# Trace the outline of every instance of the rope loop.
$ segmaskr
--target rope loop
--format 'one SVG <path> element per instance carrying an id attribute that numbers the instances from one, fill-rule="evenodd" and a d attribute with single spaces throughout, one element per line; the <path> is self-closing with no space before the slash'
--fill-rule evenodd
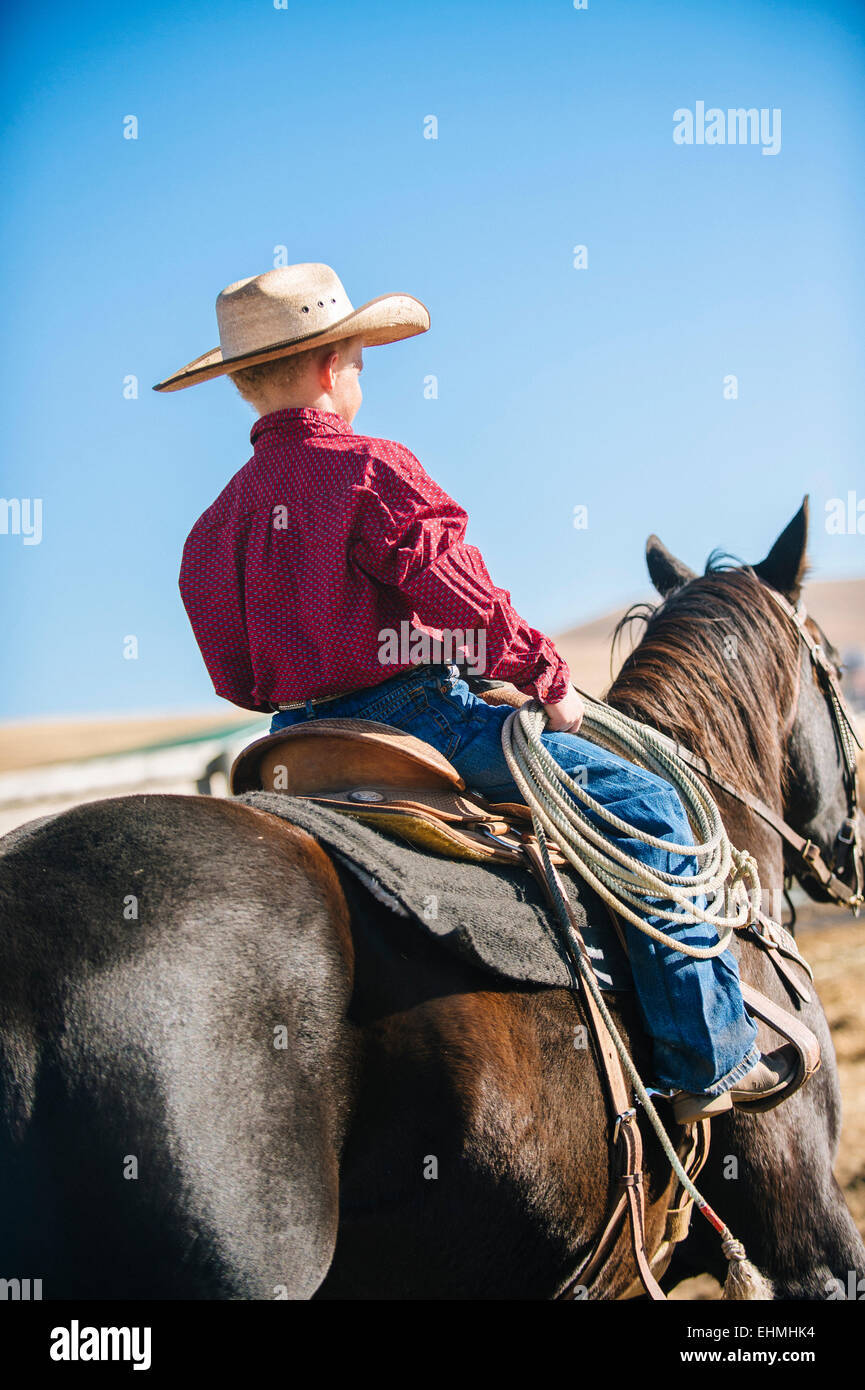
<path id="1" fill-rule="evenodd" d="M 756 862 L 748 852 L 735 849 L 729 842 L 717 805 L 703 784 L 655 731 L 602 703 L 587 700 L 583 727 L 598 743 L 668 781 L 680 796 L 695 834 L 695 843 L 681 844 L 648 834 L 620 818 L 593 797 L 589 789 L 560 768 L 541 738 L 547 718 L 542 706 L 533 700 L 510 714 L 502 730 L 503 751 L 511 774 L 532 813 L 536 836 L 540 828 L 558 846 L 570 864 L 615 912 L 657 942 L 696 959 L 710 959 L 728 948 L 734 930 L 756 920 L 762 901 Z M 687 856 L 696 866 L 693 872 L 675 873 L 649 868 L 621 845 L 626 839 L 675 855 Z M 718 940 L 704 947 L 680 941 L 671 930 L 701 923 L 713 929 Z M 649 915 L 673 929 L 665 931 L 645 920 Z"/>

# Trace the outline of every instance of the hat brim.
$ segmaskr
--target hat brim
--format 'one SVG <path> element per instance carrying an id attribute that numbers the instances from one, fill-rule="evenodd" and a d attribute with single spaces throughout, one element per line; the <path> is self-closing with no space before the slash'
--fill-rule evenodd
<path id="1" fill-rule="evenodd" d="M 374 346 L 401 340 L 427 331 L 430 325 L 430 315 L 425 305 L 414 297 L 404 294 L 386 294 L 368 302 L 325 330 L 277 343 L 251 353 L 225 359 L 220 348 L 212 349 L 153 387 L 155 391 L 165 392 L 174 391 L 256 364 L 273 360 L 343 339 L 361 336 L 365 346 Z"/>

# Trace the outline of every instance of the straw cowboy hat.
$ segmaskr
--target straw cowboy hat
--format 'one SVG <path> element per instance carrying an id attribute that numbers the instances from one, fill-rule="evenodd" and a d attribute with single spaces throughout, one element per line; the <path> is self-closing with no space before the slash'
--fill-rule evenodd
<path id="1" fill-rule="evenodd" d="M 430 325 L 429 311 L 418 299 L 399 293 L 383 295 L 354 309 L 337 275 L 327 264 L 305 263 L 275 269 L 231 284 L 220 293 L 215 304 L 221 343 L 153 387 L 157 391 L 172 391 L 261 362 L 265 362 L 345 338 L 361 336 L 366 347 L 400 340 L 426 331 Z"/>

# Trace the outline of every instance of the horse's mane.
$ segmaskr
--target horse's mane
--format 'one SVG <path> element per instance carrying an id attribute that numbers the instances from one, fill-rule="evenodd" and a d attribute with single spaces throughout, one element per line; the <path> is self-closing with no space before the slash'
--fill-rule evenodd
<path id="1" fill-rule="evenodd" d="M 753 570 L 716 551 L 709 559 L 705 573 L 676 590 L 658 605 L 634 605 L 617 624 L 613 646 L 634 621 L 645 622 L 645 633 L 624 662 L 606 697 L 609 704 L 633 717 L 654 726 L 707 758 L 720 775 L 739 787 L 760 794 L 767 772 L 778 770 L 778 712 L 787 713 L 795 696 L 798 664 L 798 644 L 793 626 L 782 621 L 780 611 Z"/>

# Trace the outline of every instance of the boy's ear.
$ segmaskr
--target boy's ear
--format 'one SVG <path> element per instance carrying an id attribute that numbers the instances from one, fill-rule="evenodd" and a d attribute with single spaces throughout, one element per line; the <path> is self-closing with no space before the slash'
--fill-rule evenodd
<path id="1" fill-rule="evenodd" d="M 340 354 L 338 348 L 333 345 L 329 345 L 322 350 L 322 354 L 319 364 L 319 381 L 323 388 L 328 392 L 334 388 L 336 374 L 340 366 Z"/>

